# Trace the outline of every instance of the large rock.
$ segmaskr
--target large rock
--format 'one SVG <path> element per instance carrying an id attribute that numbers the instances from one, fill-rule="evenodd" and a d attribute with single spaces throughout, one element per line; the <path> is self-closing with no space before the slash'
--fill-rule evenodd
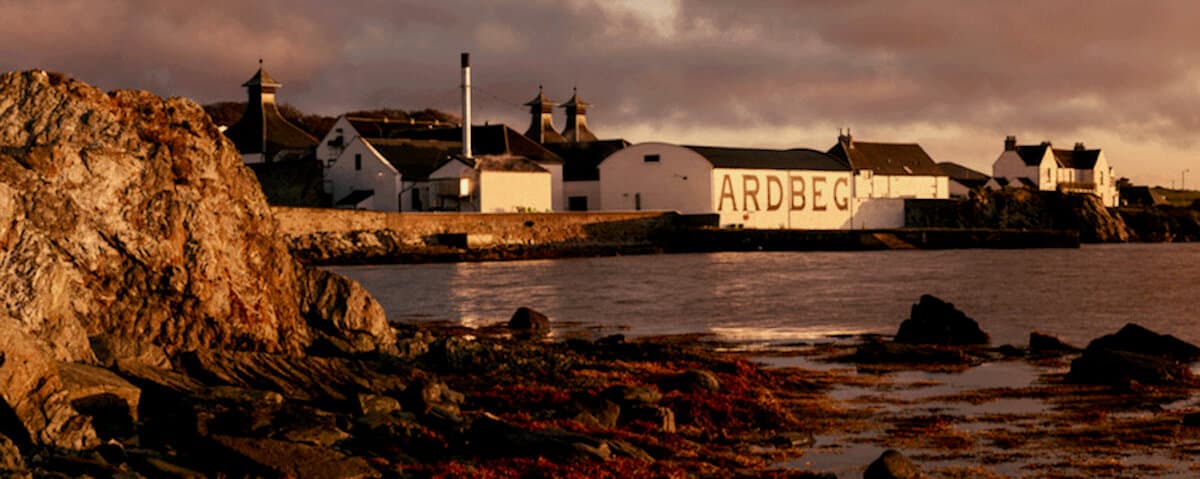
<path id="1" fill-rule="evenodd" d="M 918 467 L 913 463 L 908 458 L 898 451 L 889 449 L 867 467 L 863 476 L 864 479 L 916 479 L 921 477 Z"/>
<path id="2" fill-rule="evenodd" d="M 357 351 L 389 347 L 392 341 L 381 307 L 356 285 L 340 277 L 301 266 L 287 251 L 260 188 L 234 148 L 197 104 L 187 99 L 165 99 L 140 91 L 104 92 L 58 74 L 32 71 L 0 75 L 0 259 L 0 316 L 12 317 L 57 360 L 89 362 L 95 360 L 88 337 L 103 334 L 128 337 L 162 346 L 168 353 L 202 347 L 279 352 L 303 352 L 318 338 L 331 337 Z"/>
<path id="3" fill-rule="evenodd" d="M 406 385 L 397 377 L 378 373 L 372 364 L 351 359 L 285 355 L 251 352 L 235 352 L 199 350 L 185 353 L 180 356 L 180 363 L 191 376 L 210 385 L 224 385 L 278 392 L 287 399 L 316 402 L 337 408 L 358 409 L 358 393 L 397 394 L 405 391 Z"/>
<path id="4" fill-rule="evenodd" d="M 931 295 L 922 295 L 918 303 L 913 305 L 910 318 L 902 323 L 895 337 L 895 342 L 910 344 L 961 345 L 984 344 L 989 342 L 989 336 L 980 329 L 978 324 L 953 305 Z"/>
<path id="5" fill-rule="evenodd" d="M 1156 333 L 1137 324 L 1130 323 L 1114 334 L 1106 335 L 1094 340 L 1088 345 L 1088 349 L 1105 349 L 1130 352 L 1165 357 L 1180 362 L 1193 362 L 1200 359 L 1200 347 L 1179 339 L 1173 336 Z"/>
<path id="6" fill-rule="evenodd" d="M 5 431 L 20 442 L 29 442 L 69 449 L 83 449 L 97 445 L 99 440 L 89 418 L 78 413 L 72 406 L 70 392 L 64 385 L 59 373 L 58 363 L 52 359 L 32 336 L 23 332 L 15 320 L 4 318 L 0 312 L 0 398 L 6 403 L 0 406 L 0 412 L 14 416 L 17 423 L 8 425 L 21 429 Z"/>
<path id="7" fill-rule="evenodd" d="M 91 417 L 97 432 L 106 437 L 126 437 L 133 432 L 134 423 L 138 418 L 138 413 L 141 390 L 129 382 L 109 370 L 76 363 L 59 363 L 60 376 L 68 393 L 68 398 L 76 411 Z"/>
<path id="8" fill-rule="evenodd" d="M 1092 341 L 1080 357 L 1074 360 L 1065 379 L 1069 382 L 1123 386 L 1133 382 L 1144 384 L 1190 386 L 1200 385 L 1200 381 L 1191 371 L 1187 364 L 1200 359 L 1200 348 L 1170 335 L 1162 335 L 1135 324 L 1128 324 L 1116 333 L 1103 336 Z"/>
<path id="9" fill-rule="evenodd" d="M 211 463 L 215 469 L 241 476 L 328 478 L 333 479 L 369 478 L 381 476 L 363 458 L 348 457 L 332 449 L 276 440 L 215 435 L 212 439 L 214 446 L 215 458 L 222 459 Z"/>

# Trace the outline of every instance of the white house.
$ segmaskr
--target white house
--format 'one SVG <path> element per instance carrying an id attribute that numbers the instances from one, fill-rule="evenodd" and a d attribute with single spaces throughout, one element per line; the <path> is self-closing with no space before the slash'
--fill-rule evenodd
<path id="1" fill-rule="evenodd" d="M 892 217 L 877 217 L 874 211 L 855 211 L 850 168 L 833 156 L 819 151 L 807 149 L 777 150 L 688 146 L 659 143 L 641 143 L 617 151 L 599 163 L 600 207 L 605 210 L 673 210 L 686 214 L 718 214 L 720 225 L 764 229 L 846 229 L 861 224 L 871 228 L 884 227 L 897 221 Z M 904 220 L 901 208 L 898 221 Z"/>
<path id="2" fill-rule="evenodd" d="M 552 174 L 530 159 L 516 155 L 479 155 L 468 159 L 456 154 L 429 175 L 430 201 L 435 209 L 491 213 L 512 212 L 543 212 L 552 210 Z"/>
<path id="3" fill-rule="evenodd" d="M 456 152 L 457 145 L 428 140 L 374 139 L 358 137 L 345 146 L 337 159 L 327 163 L 326 172 L 327 185 L 337 207 L 386 211 L 426 211 L 429 204 L 429 187 L 424 184 L 432 171 Z"/>
<path id="4" fill-rule="evenodd" d="M 1110 207 L 1118 206 L 1119 198 L 1115 175 L 1102 150 L 1098 149 L 1087 149 L 1083 143 L 1076 143 L 1073 149 L 1054 149 L 1049 141 L 1036 145 L 1017 145 L 1016 136 L 1009 136 L 1005 139 L 1004 150 L 993 164 L 993 176 L 996 180 L 995 185 L 1001 184 L 1001 180 L 1008 185 L 1033 184 L 1037 190 L 1081 194 L 1092 194 L 1100 197 L 1104 205 Z"/>
<path id="5" fill-rule="evenodd" d="M 992 178 L 983 173 L 953 162 L 941 162 L 936 165 L 948 176 L 949 182 L 948 192 L 950 197 L 961 198 L 965 198 L 969 196 L 971 192 L 984 188 Z"/>
<path id="6" fill-rule="evenodd" d="M 853 171 L 852 192 L 853 228 L 896 228 L 904 226 L 904 199 L 949 199 L 949 179 L 919 144 L 881 143 L 855 141 L 848 131 L 838 136 L 838 143 L 827 151 Z"/>

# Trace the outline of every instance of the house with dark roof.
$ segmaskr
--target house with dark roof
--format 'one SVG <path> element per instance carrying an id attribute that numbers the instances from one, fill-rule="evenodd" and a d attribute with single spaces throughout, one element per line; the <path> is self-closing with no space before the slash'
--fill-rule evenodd
<path id="1" fill-rule="evenodd" d="M 245 163 L 251 164 L 304 159 L 312 156 L 318 140 L 284 118 L 278 109 L 275 99 L 277 90 L 283 85 L 271 77 L 260 65 L 260 69 L 243 85 L 247 90 L 248 100 L 245 112 L 239 120 L 224 131 L 225 135 L 231 139 L 241 154 Z"/>
<path id="2" fill-rule="evenodd" d="M 435 211 L 463 211 L 492 213 L 515 212 L 543 212 L 552 210 L 552 177 L 550 172 L 525 156 L 508 153 L 491 155 L 475 155 L 469 158 L 457 154 L 430 175 L 430 201 Z"/>
<path id="3" fill-rule="evenodd" d="M 837 144 L 828 150 L 829 154 L 838 158 L 854 171 L 854 197 L 858 199 L 894 199 L 911 198 L 934 199 L 949 198 L 948 177 L 918 143 L 884 143 L 856 141 L 848 130 L 839 135 Z"/>
<path id="4" fill-rule="evenodd" d="M 600 210 L 672 210 L 687 214 L 718 214 L 721 225 L 768 229 L 837 229 L 853 227 L 851 170 L 844 162 L 824 152 L 808 149 L 782 150 L 701 146 L 688 146 L 652 142 L 629 146 L 612 153 L 598 165 L 600 188 Z"/>
<path id="5" fill-rule="evenodd" d="M 1026 184 L 1032 183 L 1036 189 L 1044 191 L 1058 191 L 1071 194 L 1092 194 L 1100 197 L 1106 207 L 1118 206 L 1119 197 L 1116 185 L 1116 178 L 1102 150 L 1088 148 L 1080 141 L 1071 149 L 1055 149 L 1048 140 L 1037 145 L 1018 145 L 1015 135 L 1005 138 L 1004 150 L 993 164 L 993 177 L 1006 180 L 1009 185 Z"/>
<path id="6" fill-rule="evenodd" d="M 985 188 L 991 177 L 983 173 L 953 162 L 941 162 L 936 164 L 949 178 L 948 190 L 951 197 L 964 198 L 969 196 L 972 191 L 977 191 Z"/>

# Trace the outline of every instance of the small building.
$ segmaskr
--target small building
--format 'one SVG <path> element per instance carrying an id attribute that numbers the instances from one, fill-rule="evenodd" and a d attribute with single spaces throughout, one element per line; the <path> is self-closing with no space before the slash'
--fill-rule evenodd
<path id="1" fill-rule="evenodd" d="M 275 80 L 261 67 L 260 61 L 260 68 L 243 86 L 247 88 L 248 100 L 245 112 L 239 120 L 224 131 L 225 135 L 231 139 L 247 164 L 268 163 L 312 158 L 318 140 L 300 128 L 286 120 L 279 111 L 275 101 L 276 91 L 283 85 Z"/>
<path id="2" fill-rule="evenodd" d="M 883 143 L 855 141 L 849 130 L 839 134 L 838 141 L 828 152 L 848 167 L 854 175 L 851 185 L 853 220 L 852 228 L 898 228 L 904 226 L 905 208 L 904 199 L 949 199 L 949 178 L 918 143 Z"/>
<path id="3" fill-rule="evenodd" d="M 993 164 L 993 177 L 1007 179 L 1010 184 L 1014 184 L 1022 178 L 1035 185 L 1039 191 L 1058 191 L 1071 194 L 1092 194 L 1100 197 L 1106 207 L 1118 207 L 1119 197 L 1116 185 L 1116 178 L 1102 150 L 1086 148 L 1082 142 L 1076 143 L 1072 149 L 1055 149 L 1048 140 L 1037 145 L 1018 145 L 1015 135 L 1005 138 L 1004 150 Z"/>
<path id="4" fill-rule="evenodd" d="M 969 196 L 972 191 L 977 191 L 985 188 L 991 177 L 983 173 L 953 162 L 941 162 L 936 164 L 948 177 L 948 191 L 950 197 L 964 198 Z"/>
<path id="5" fill-rule="evenodd" d="M 521 212 L 546 212 L 552 209 L 552 174 L 528 158 L 518 155 L 502 154 L 498 155 L 478 155 L 471 158 L 455 155 L 431 174 L 428 182 L 430 190 L 430 200 L 435 209 L 449 211 L 466 211 L 492 213 Z"/>
<path id="6" fill-rule="evenodd" d="M 765 229 L 836 229 L 852 227 L 853 212 L 850 168 L 836 158 L 823 152 L 807 149 L 778 150 L 690 146 L 661 143 L 641 143 L 617 151 L 599 163 L 600 207 L 605 210 L 673 210 L 685 214 L 719 214 L 720 225 Z"/>
<path id="7" fill-rule="evenodd" d="M 1124 207 L 1150 207 L 1168 204 L 1166 197 L 1158 193 L 1148 186 L 1125 186 L 1120 189 L 1120 205 Z"/>

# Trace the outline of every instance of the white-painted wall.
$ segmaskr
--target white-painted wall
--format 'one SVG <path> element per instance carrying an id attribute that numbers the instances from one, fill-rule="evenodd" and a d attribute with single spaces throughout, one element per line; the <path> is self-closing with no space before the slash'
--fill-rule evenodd
<path id="1" fill-rule="evenodd" d="M 713 213 L 712 165 L 693 150 L 675 145 L 657 142 L 634 145 L 615 152 L 600 163 L 600 203 L 596 209 L 609 210 L 673 210 L 686 214 Z M 659 155 L 659 162 L 645 162 L 646 155 Z"/>
<path id="2" fill-rule="evenodd" d="M 538 163 L 538 165 L 549 172 L 551 176 L 552 200 L 552 207 L 553 211 L 567 211 L 566 198 L 564 190 L 563 171 L 563 163 Z"/>
<path id="3" fill-rule="evenodd" d="M 712 210 L 719 214 L 721 226 L 738 225 L 748 228 L 767 229 L 779 228 L 790 229 L 836 229 L 850 227 L 851 213 L 850 171 L 768 170 L 715 168 L 712 173 Z"/>
<path id="4" fill-rule="evenodd" d="M 362 205 L 367 209 L 381 211 L 399 211 L 400 204 L 398 195 L 402 189 L 402 181 L 400 173 L 384 160 L 381 155 L 361 139 L 356 139 L 347 146 L 331 167 L 326 169 L 326 177 L 332 187 L 331 194 L 335 203 L 355 190 L 374 190 L 374 196 Z M 355 155 L 361 155 L 361 169 L 355 169 Z"/>
<path id="5" fill-rule="evenodd" d="M 485 213 L 530 211 L 539 212 L 551 211 L 553 205 L 551 177 L 550 172 L 517 172 L 484 170 L 479 172 L 479 199 L 480 211 Z"/>
<path id="6" fill-rule="evenodd" d="M 885 175 L 876 174 L 871 170 L 858 170 L 854 176 L 854 194 L 856 198 L 925 198 L 940 199 L 950 197 L 948 176 Z"/>
<path id="7" fill-rule="evenodd" d="M 323 165 L 328 167 L 330 162 L 338 159 L 349 143 L 356 139 L 360 136 L 351 123 L 343 115 L 338 117 L 334 124 L 326 134 L 320 140 L 315 150 L 316 157 Z M 330 143 L 340 136 L 342 137 L 342 146 L 331 145 Z"/>
<path id="8" fill-rule="evenodd" d="M 1036 167 L 1032 166 L 1027 166 L 1015 150 L 1004 150 L 993 164 L 992 176 L 998 178 L 1005 178 L 1012 181 L 1022 177 L 1035 181 L 1039 185 L 1039 189 L 1054 189 L 1054 185 L 1050 184 L 1050 180 L 1043 174 L 1046 168 L 1053 168 L 1055 164 L 1049 149 L 1047 149 L 1040 165 Z"/>
<path id="9" fill-rule="evenodd" d="M 587 199 L 587 204 L 588 210 L 599 210 L 601 202 L 600 181 L 569 181 L 563 183 L 563 188 L 564 196 L 567 200 L 566 205 L 569 206 L 569 199 L 572 197 L 583 197 Z"/>

